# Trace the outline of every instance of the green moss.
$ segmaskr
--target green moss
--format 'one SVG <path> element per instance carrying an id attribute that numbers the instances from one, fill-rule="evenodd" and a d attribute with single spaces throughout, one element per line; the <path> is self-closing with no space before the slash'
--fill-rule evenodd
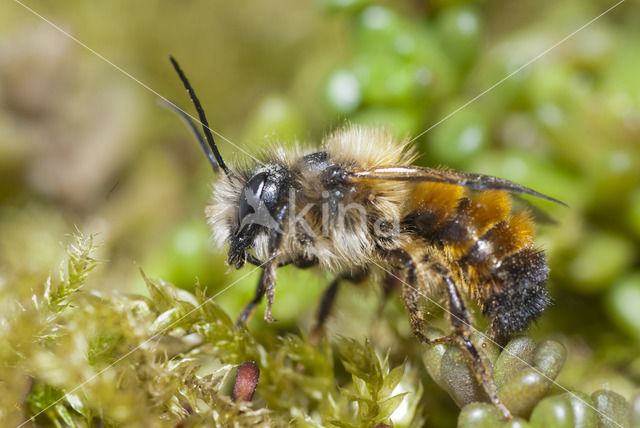
<path id="1" fill-rule="evenodd" d="M 325 341 L 318 347 L 299 335 L 287 335 L 274 344 L 263 344 L 245 329 L 235 328 L 232 319 L 197 286 L 193 294 L 160 280 L 151 280 L 143 274 L 150 297 L 112 293 L 82 292 L 82 286 L 95 265 L 93 238 L 78 235 L 70 246 L 66 268 L 57 284 L 49 284 L 31 297 L 33 304 L 24 308 L 25 317 L 14 318 L 10 330 L 4 331 L 4 360 L 19 370 L 12 385 L 4 384 L 15 405 L 2 408 L 11 412 L 8 420 L 17 421 L 30 416 L 57 426 L 86 426 L 97 423 L 107 426 L 163 426 L 168 421 L 205 426 L 228 423 L 285 425 L 295 419 L 302 425 L 358 427 L 392 421 L 391 416 L 402 404 L 401 427 L 421 417 L 416 412 L 422 389 L 415 381 L 416 373 L 406 363 L 392 367 L 388 357 L 381 358 L 370 342 L 341 339 L 337 343 L 340 370 L 346 370 L 352 377 L 338 383 L 332 345 Z M 232 402 L 227 389 L 235 366 L 246 361 L 255 361 L 261 373 L 254 402 Z M 7 371 L 1 371 L 0 376 L 7 380 Z M 10 331 L 22 331 L 22 335 L 11 335 Z"/>

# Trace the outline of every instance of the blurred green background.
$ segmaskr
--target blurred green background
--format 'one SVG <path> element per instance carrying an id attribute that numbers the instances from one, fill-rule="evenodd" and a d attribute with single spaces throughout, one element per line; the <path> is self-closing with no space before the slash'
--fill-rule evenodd
<path id="1" fill-rule="evenodd" d="M 63 243 L 75 229 L 99 234 L 103 264 L 93 288 L 145 293 L 138 269 L 191 290 L 198 279 L 212 295 L 245 275 L 250 270 L 230 271 L 223 250 L 213 248 L 203 214 L 215 177 L 191 134 L 174 114 L 159 105 L 154 91 L 194 111 L 166 57 L 171 53 L 180 61 L 202 101 L 213 128 L 251 154 L 269 142 L 318 141 L 330 131 L 349 122 L 385 126 L 399 136 L 419 134 L 613 5 L 611 1 L 460 1 L 274 0 L 161 2 L 30 1 L 26 4 L 114 64 L 108 64 L 15 2 L 0 3 L 0 294 L 7 295 L 9 286 L 45 280 L 64 255 Z M 628 398 L 640 383 L 640 48 L 640 10 L 632 0 L 627 1 L 416 140 L 422 165 L 443 166 L 507 178 L 567 202 L 569 209 L 535 200 L 558 224 L 540 224 L 538 244 L 548 252 L 552 271 L 549 288 L 555 303 L 530 331 L 535 338 L 554 337 L 567 344 L 569 359 L 558 380 L 565 387 L 589 392 L 606 385 Z M 372 336 L 379 348 L 392 347 L 392 357 L 417 354 L 400 300 L 392 297 L 380 318 L 378 287 L 343 287 L 328 331 L 354 337 Z M 282 331 L 307 331 L 328 275 L 285 268 L 280 272 L 274 315 L 280 322 L 268 326 L 257 315 L 249 326 L 269 340 Z M 234 317 L 252 296 L 257 277 L 254 272 L 215 299 Z M 217 137 L 223 155 L 230 165 L 245 161 L 244 153 Z M 429 407 L 455 409 L 443 393 L 431 386 Z M 138 79 L 141 84 L 124 75 L 116 66 Z M 441 323 L 442 315 L 434 313 L 433 323 Z"/>

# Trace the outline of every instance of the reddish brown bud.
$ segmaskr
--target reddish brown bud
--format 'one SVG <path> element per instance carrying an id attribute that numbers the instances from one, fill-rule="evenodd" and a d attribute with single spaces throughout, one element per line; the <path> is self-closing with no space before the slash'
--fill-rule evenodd
<path id="1" fill-rule="evenodd" d="M 240 400 L 243 401 L 251 401 L 258 383 L 260 371 L 257 365 L 253 362 L 244 362 L 238 367 L 233 392 L 233 400 L 236 401 Z"/>

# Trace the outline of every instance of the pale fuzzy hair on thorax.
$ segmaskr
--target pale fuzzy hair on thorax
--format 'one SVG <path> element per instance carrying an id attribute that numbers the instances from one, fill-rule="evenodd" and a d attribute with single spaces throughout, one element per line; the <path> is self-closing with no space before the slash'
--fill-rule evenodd
<path id="1" fill-rule="evenodd" d="M 410 147 L 408 138 L 399 141 L 386 129 L 352 125 L 335 132 L 324 139 L 323 148 L 328 152 L 332 159 L 346 164 L 353 163 L 363 167 L 368 167 L 400 165 L 409 165 L 417 158 L 414 150 Z"/>
<path id="2" fill-rule="evenodd" d="M 259 158 L 264 160 L 265 162 L 274 163 L 290 167 L 305 155 L 312 153 L 318 150 L 317 148 L 309 144 L 302 144 L 297 141 L 292 144 L 287 144 L 286 146 L 279 142 L 274 142 L 268 145 L 260 154 Z"/>

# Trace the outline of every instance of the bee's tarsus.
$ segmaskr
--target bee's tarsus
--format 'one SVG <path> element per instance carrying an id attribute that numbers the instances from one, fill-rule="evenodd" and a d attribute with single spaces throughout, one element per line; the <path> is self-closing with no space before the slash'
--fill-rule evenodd
<path id="1" fill-rule="evenodd" d="M 265 310 L 264 316 L 264 320 L 270 323 L 275 321 L 272 315 L 272 306 L 274 302 L 275 298 L 275 279 L 277 267 L 277 263 L 274 261 L 270 261 L 263 271 L 261 278 L 264 283 L 263 285 L 267 299 L 267 306 Z"/>
<path id="2" fill-rule="evenodd" d="M 265 322 L 270 323 L 276 322 L 277 320 L 272 317 L 271 309 L 271 305 L 269 303 L 265 312 L 264 318 Z"/>

